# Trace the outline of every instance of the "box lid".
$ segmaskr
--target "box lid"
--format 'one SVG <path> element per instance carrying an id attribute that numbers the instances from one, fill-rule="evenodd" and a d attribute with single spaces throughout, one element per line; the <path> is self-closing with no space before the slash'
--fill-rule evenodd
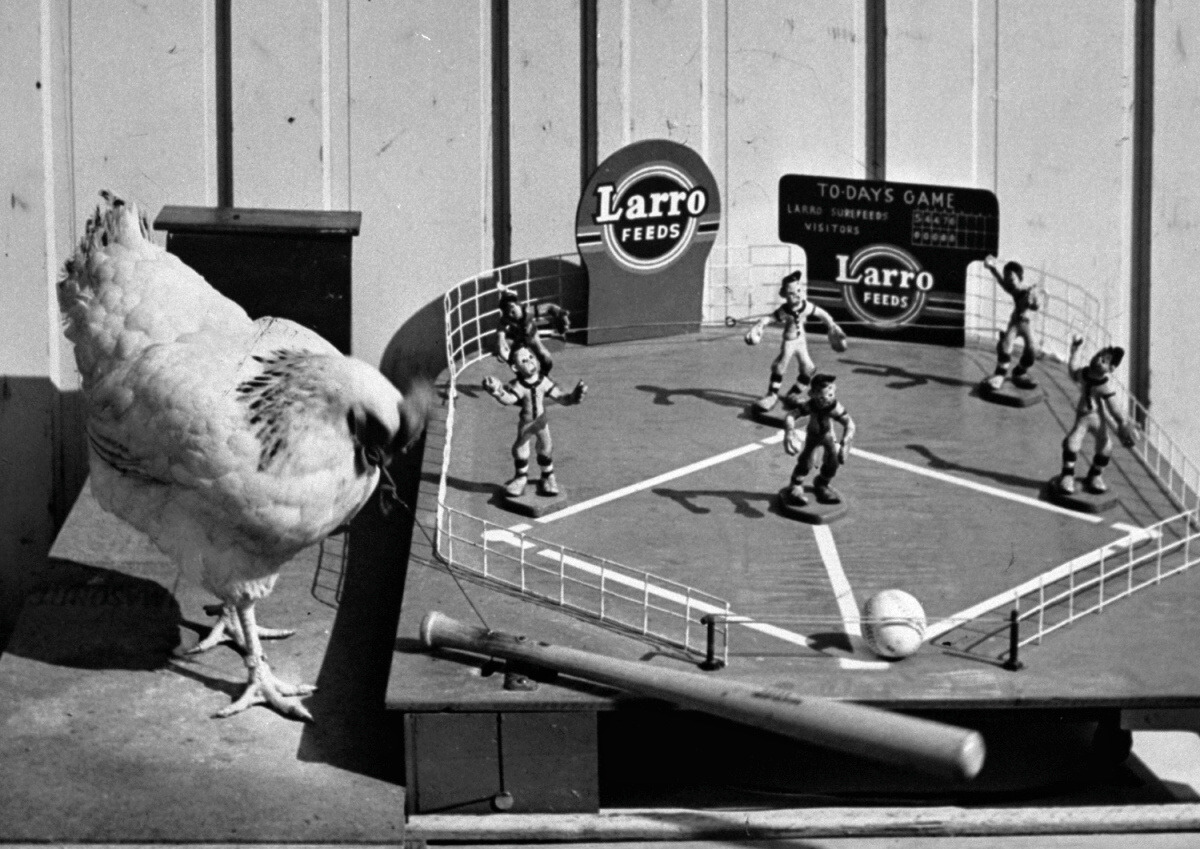
<path id="1" fill-rule="evenodd" d="M 168 205 L 162 208 L 154 222 L 154 229 L 177 233 L 227 233 L 334 236 L 355 236 L 360 232 L 361 212 L 320 210 L 241 208 L 237 207 L 211 207 Z"/>

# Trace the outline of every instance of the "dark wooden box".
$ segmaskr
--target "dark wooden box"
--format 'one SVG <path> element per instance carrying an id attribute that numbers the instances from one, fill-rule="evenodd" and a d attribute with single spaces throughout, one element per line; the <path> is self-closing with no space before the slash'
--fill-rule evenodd
<path id="1" fill-rule="evenodd" d="M 417 712 L 404 714 L 407 771 L 406 782 L 408 813 L 478 813 L 511 812 L 593 813 L 599 810 L 599 781 L 597 753 L 597 715 L 590 711 L 509 711 L 501 712 Z"/>
<path id="2" fill-rule="evenodd" d="M 360 212 L 164 206 L 153 224 L 155 229 L 167 231 L 166 248 L 206 278 L 216 289 L 242 306 L 254 318 L 273 316 L 290 319 L 319 333 L 346 354 L 351 352 L 351 244 L 361 225 Z"/>

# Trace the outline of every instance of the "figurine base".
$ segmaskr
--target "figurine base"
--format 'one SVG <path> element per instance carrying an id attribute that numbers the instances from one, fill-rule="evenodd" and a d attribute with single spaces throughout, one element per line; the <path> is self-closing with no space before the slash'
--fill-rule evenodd
<path id="1" fill-rule="evenodd" d="M 781 401 L 769 411 L 765 411 L 755 403 L 749 404 L 745 409 L 746 417 L 761 424 L 781 428 L 785 426 L 786 413 L 783 402 Z"/>
<path id="2" fill-rule="evenodd" d="M 515 497 L 508 494 L 502 489 L 497 493 L 496 499 L 499 505 L 512 512 L 528 517 L 537 518 L 566 506 L 567 502 L 566 490 L 561 487 L 559 493 L 553 496 L 545 496 L 538 493 L 536 481 L 531 481 L 527 487 L 524 494 Z"/>
<path id="3" fill-rule="evenodd" d="M 1006 381 L 1000 389 L 995 389 L 985 380 L 978 385 L 978 394 L 980 398 L 989 402 L 1012 407 L 1028 407 L 1042 402 L 1045 398 L 1045 392 L 1039 384 L 1029 389 L 1021 389 Z"/>
<path id="4" fill-rule="evenodd" d="M 817 501 L 810 486 L 805 486 L 804 490 L 809 502 L 804 505 L 796 505 L 787 495 L 790 487 L 785 487 L 779 491 L 775 499 L 775 506 L 782 515 L 810 524 L 829 524 L 842 518 L 847 514 L 849 507 L 846 497 L 842 494 L 839 503 L 825 504 Z"/>
<path id="5" fill-rule="evenodd" d="M 1043 487 L 1042 498 L 1049 502 L 1078 512 L 1096 514 L 1104 512 L 1117 505 L 1118 500 L 1116 496 L 1110 492 L 1095 494 L 1088 491 L 1084 488 L 1082 479 L 1076 479 L 1076 491 L 1071 494 L 1066 494 L 1061 491 L 1058 486 L 1059 475 L 1055 475 Z"/>

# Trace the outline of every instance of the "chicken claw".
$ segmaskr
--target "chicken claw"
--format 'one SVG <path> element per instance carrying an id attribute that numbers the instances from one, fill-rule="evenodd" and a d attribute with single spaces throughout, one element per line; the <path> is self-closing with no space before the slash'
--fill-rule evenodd
<path id="1" fill-rule="evenodd" d="M 243 631 L 236 615 L 236 609 L 230 605 L 209 605 L 204 608 L 206 614 L 219 617 L 210 630 L 196 645 L 186 650 L 184 654 L 198 654 L 211 649 L 229 639 L 245 653 L 248 649 Z M 291 629 L 280 629 L 257 626 L 256 630 L 260 639 L 282 639 L 294 635 L 295 631 Z"/>
<path id="2" fill-rule="evenodd" d="M 316 687 L 308 684 L 292 684 L 277 680 L 263 657 L 246 659 L 249 673 L 247 685 L 239 697 L 231 704 L 213 714 L 213 718 L 226 718 L 259 704 L 267 704 L 283 716 L 306 722 L 313 722 L 313 716 L 296 698 L 316 692 Z"/>

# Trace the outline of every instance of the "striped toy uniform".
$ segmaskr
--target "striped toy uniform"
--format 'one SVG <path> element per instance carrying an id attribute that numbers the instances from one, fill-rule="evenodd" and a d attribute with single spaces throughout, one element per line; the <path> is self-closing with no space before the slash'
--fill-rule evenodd
<path id="1" fill-rule="evenodd" d="M 793 357 L 799 360 L 800 365 L 798 383 L 806 383 L 809 376 L 817 369 L 808 350 L 804 324 L 815 312 L 816 306 L 805 299 L 797 308 L 788 303 L 781 304 L 771 315 L 772 320 L 783 325 L 783 336 L 779 354 L 773 362 L 771 367 L 772 377 L 769 392 L 777 392 L 782 383 L 783 373 Z"/>
<path id="2" fill-rule="evenodd" d="M 517 472 L 522 475 L 527 470 L 530 457 L 530 442 L 535 444 L 539 465 L 544 475 L 553 472 L 552 454 L 553 446 L 546 410 L 546 399 L 561 394 L 556 384 L 550 378 L 540 375 L 531 380 L 518 377 L 507 384 L 507 391 L 517 398 L 519 409 L 518 432 L 512 450 Z"/>

